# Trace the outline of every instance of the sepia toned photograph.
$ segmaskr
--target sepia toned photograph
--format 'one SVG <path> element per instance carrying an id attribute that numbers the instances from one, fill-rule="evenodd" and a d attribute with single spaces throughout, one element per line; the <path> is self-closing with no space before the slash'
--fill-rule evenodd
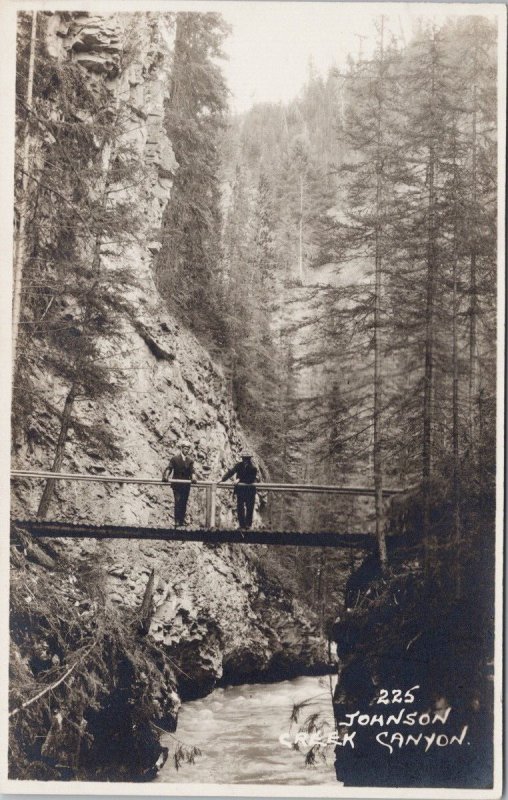
<path id="1" fill-rule="evenodd" d="M 4 791 L 12 792 L 266 795 L 342 797 L 375 796 L 446 796 L 460 788 L 471 798 L 501 797 L 501 595 L 503 514 L 505 89 L 506 7 L 487 4 L 264 2 L 174 2 L 27 4 L 5 3 L 6 37 L 12 34 L 12 116 L 5 119 L 12 159 L 3 194 L 3 228 L 12 253 L 12 290 L 4 292 L 13 335 L 3 350 L 10 387 L 10 544 L 4 565 L 9 584 Z"/>

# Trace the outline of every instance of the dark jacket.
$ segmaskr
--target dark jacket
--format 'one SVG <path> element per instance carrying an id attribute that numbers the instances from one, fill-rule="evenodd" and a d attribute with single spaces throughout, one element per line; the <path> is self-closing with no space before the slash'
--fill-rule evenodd
<path id="1" fill-rule="evenodd" d="M 236 475 L 240 483 L 252 484 L 256 482 L 258 470 L 256 466 L 250 461 L 246 462 L 240 461 L 223 476 L 222 481 L 226 481 L 234 475 Z"/>
<path id="2" fill-rule="evenodd" d="M 194 463 L 192 459 L 179 454 L 172 457 L 169 462 L 168 466 L 164 472 L 165 476 L 171 475 L 174 479 L 185 480 L 192 480 L 194 471 Z"/>

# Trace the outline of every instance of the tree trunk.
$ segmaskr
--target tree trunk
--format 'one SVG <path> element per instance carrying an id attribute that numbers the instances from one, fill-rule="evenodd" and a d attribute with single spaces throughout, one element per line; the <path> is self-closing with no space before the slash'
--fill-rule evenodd
<path id="1" fill-rule="evenodd" d="M 73 368 L 74 378 L 66 398 L 62 414 L 60 430 L 51 472 L 56 472 L 60 470 L 63 460 L 67 436 L 70 425 L 82 369 L 84 362 L 82 356 L 76 358 Z M 82 322 L 83 329 L 89 324 L 91 311 L 90 304 L 90 298 L 97 289 L 98 282 L 101 265 L 101 247 L 104 235 L 100 232 L 96 236 L 93 245 L 92 269 L 94 277 L 87 292 Z M 108 199 L 109 173 L 113 150 L 111 141 L 103 141 L 102 150 L 104 181 L 102 192 L 102 209 L 106 207 Z M 45 519 L 55 490 L 55 479 L 48 479 L 45 486 L 39 505 L 37 513 L 37 519 Z"/>
<path id="2" fill-rule="evenodd" d="M 381 17 L 379 74 L 380 82 L 378 97 L 377 124 L 376 185 L 376 220 L 375 243 L 375 284 L 374 327 L 374 363 L 373 462 L 375 498 L 376 533 L 381 570 L 384 575 L 387 569 L 387 551 L 385 533 L 383 498 L 383 467 L 381 437 L 382 421 L 381 417 L 382 409 L 382 397 L 383 385 L 381 367 L 382 356 L 380 331 L 381 299 L 382 286 L 381 282 L 382 260 L 381 233 L 382 179 L 382 135 L 383 113 L 383 51 L 384 17 Z"/>
<path id="3" fill-rule="evenodd" d="M 322 549 L 322 563 L 321 586 L 320 620 L 321 629 L 321 633 L 324 633 L 327 602 L 327 565 L 328 565 L 326 552 Z"/>
<path id="4" fill-rule="evenodd" d="M 452 305 L 452 356 L 453 372 L 452 395 L 452 439 L 453 461 L 453 536 L 456 550 L 455 555 L 456 572 L 455 581 L 455 589 L 456 599 L 461 599 L 462 587 L 461 565 L 462 561 L 461 544 L 460 495 L 460 476 L 459 471 L 460 467 L 459 452 L 459 378 L 458 355 L 458 333 L 457 329 L 458 313 L 458 224 L 457 189 L 457 167 L 454 154 L 454 191 L 455 195 L 454 202 L 453 258 L 452 282 L 453 286 Z"/>
<path id="5" fill-rule="evenodd" d="M 428 171 L 428 221 L 427 244 L 427 274 L 425 324 L 424 388 L 423 411 L 422 472 L 423 496 L 423 535 L 425 555 L 425 572 L 429 573 L 432 546 L 430 524 L 430 514 L 431 492 L 430 485 L 432 470 L 432 444 L 434 375 L 433 370 L 435 288 L 436 276 L 436 218 L 435 177 L 436 159 L 434 142 L 431 138 L 429 146 Z M 435 97 L 435 39 L 432 45 L 433 53 L 431 79 L 431 116 L 433 116 Z M 431 131 L 435 130 L 431 124 Z"/>
<path id="6" fill-rule="evenodd" d="M 303 175 L 300 175 L 300 205 L 299 228 L 299 280 L 303 286 Z"/>
<path id="7" fill-rule="evenodd" d="M 323 633 L 324 623 L 325 599 L 325 587 L 326 577 L 325 573 L 326 569 L 326 554 L 324 548 L 321 548 L 319 552 L 318 564 L 316 576 L 315 590 L 314 594 L 315 598 L 315 606 L 318 613 L 320 629 Z"/>
<path id="8" fill-rule="evenodd" d="M 148 634 L 153 613 L 153 598 L 155 586 L 155 570 L 152 569 L 148 580 L 140 610 L 139 617 L 139 623 L 138 627 L 140 634 L 144 636 Z"/>
<path id="9" fill-rule="evenodd" d="M 284 364 L 285 373 L 283 377 L 284 381 L 284 393 L 281 399 L 281 405 L 280 428 L 282 436 L 282 451 L 281 468 L 282 480 L 286 483 L 289 479 L 288 465 L 289 455 L 289 446 L 290 426 L 291 422 L 290 412 L 291 388 L 293 380 L 292 371 L 292 353 L 290 345 L 288 345 L 281 339 L 281 346 L 286 349 L 284 355 L 285 359 Z M 281 530 L 283 530 L 288 518 L 288 506 L 286 496 L 281 492 L 279 525 Z"/>
<path id="10" fill-rule="evenodd" d="M 12 369 L 14 374 L 16 367 L 17 344 L 19 332 L 19 323 L 21 308 L 21 299 L 22 277 L 24 265 L 25 249 L 26 223 L 28 196 L 28 187 L 31 143 L 30 130 L 30 113 L 32 105 L 34 69 L 35 59 L 37 23 L 37 12 L 32 10 L 32 21 L 30 45 L 29 66 L 26 99 L 26 118 L 24 134 L 22 166 L 22 178 L 21 199 L 19 207 L 19 223 L 16 240 L 14 271 L 13 301 L 12 338 Z"/>
<path id="11" fill-rule="evenodd" d="M 68 431 L 71 424 L 71 421 L 77 389 L 76 382 L 73 382 L 67 395 L 62 414 L 60 431 L 53 462 L 51 472 L 59 472 L 61 468 L 63 460 Z M 55 479 L 48 479 L 45 486 L 39 505 L 37 513 L 37 519 L 41 520 L 45 519 L 54 493 L 55 483 Z"/>
<path id="12" fill-rule="evenodd" d="M 477 443 L 476 420 L 476 409 L 478 394 L 477 328 L 478 310 L 477 263 L 477 244 L 476 237 L 477 215 L 477 110 L 477 62 L 475 50 L 474 67 L 472 133 L 472 153 L 471 192 L 472 212 L 469 223 L 471 227 L 469 233 L 471 238 L 470 251 L 470 297 L 469 320 L 469 394 L 468 398 L 470 451 L 472 458 L 474 458 Z"/>

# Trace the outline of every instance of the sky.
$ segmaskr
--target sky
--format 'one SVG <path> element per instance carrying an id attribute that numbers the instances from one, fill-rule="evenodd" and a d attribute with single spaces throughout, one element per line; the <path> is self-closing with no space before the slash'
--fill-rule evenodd
<path id="1" fill-rule="evenodd" d="M 213 4 L 234 30 L 223 47 L 229 59 L 222 64 L 232 94 L 231 111 L 241 113 L 257 102 L 287 102 L 297 95 L 306 80 L 310 59 L 318 71 L 324 75 L 333 64 L 344 65 L 349 52 L 357 59 L 361 48 L 364 55 L 372 51 L 376 36 L 374 24 L 381 12 L 386 16 L 386 27 L 402 41 L 410 39 L 414 24 L 418 18 L 434 18 L 438 23 L 444 21 L 446 17 L 473 13 L 488 15 L 499 13 L 500 7 L 486 4 L 387 3 L 299 2 L 229 2 Z"/>

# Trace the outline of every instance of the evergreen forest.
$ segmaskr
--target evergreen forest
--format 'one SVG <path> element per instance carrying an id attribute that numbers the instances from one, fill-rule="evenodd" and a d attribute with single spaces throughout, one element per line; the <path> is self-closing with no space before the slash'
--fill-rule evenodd
<path id="1" fill-rule="evenodd" d="M 312 65 L 300 95 L 288 104 L 258 104 L 240 117 L 227 116 L 227 89 L 218 67 L 223 26 L 217 17 L 188 15 L 179 25 L 195 25 L 191 46 L 174 49 L 178 78 L 167 124 L 181 164 L 166 216 L 164 245 L 158 264 L 159 282 L 176 311 L 215 350 L 227 369 L 236 409 L 272 479 L 288 482 L 375 486 L 377 502 L 371 512 L 384 565 L 386 561 L 383 488 L 400 487 L 410 490 L 394 514 L 417 514 L 429 563 L 445 530 L 447 547 L 452 540 L 459 588 L 462 556 L 484 513 L 492 523 L 495 483 L 497 165 L 496 124 L 496 29 L 487 19 L 471 16 L 439 26 L 423 24 L 404 46 L 392 33 L 384 17 L 378 19 L 376 48 L 370 58 L 350 57 L 346 68 L 318 74 Z M 304 530 L 329 526 L 337 518 L 327 501 L 313 495 L 299 502 L 271 501 L 270 522 Z M 357 508 L 344 501 L 339 514 L 354 521 Z"/>
<path id="2" fill-rule="evenodd" d="M 131 356 L 124 323 L 128 318 L 156 363 L 171 366 L 178 360 L 170 339 L 183 331 L 199 344 L 202 364 L 216 365 L 225 382 L 235 424 L 217 402 L 217 417 L 233 452 L 239 450 L 237 423 L 253 452 L 263 482 L 370 488 L 372 496 L 258 493 L 257 526 L 275 531 L 371 533 L 374 546 L 369 558 L 351 549 L 252 546 L 249 557 L 265 580 L 309 608 L 324 641 L 335 641 L 343 669 L 334 700 L 337 708 L 367 707 L 375 678 L 393 684 L 396 668 L 401 680 L 438 687 L 456 709 L 482 708 L 477 742 L 492 723 L 491 684 L 484 671 L 492 666 L 495 551 L 498 333 L 497 302 L 498 237 L 497 26 L 481 14 L 455 16 L 439 24 L 420 21 L 407 41 L 393 32 L 387 15 L 378 15 L 375 44 L 367 55 L 337 54 L 337 64 L 323 74 L 310 62 L 305 84 L 291 102 L 257 103 L 244 113 L 233 115 L 223 66 L 225 38 L 233 34 L 219 12 L 131 14 L 120 45 L 103 46 L 100 69 L 90 56 L 92 78 L 83 81 L 83 64 L 54 56 L 43 39 L 54 22 L 47 14 L 19 16 L 16 99 L 15 253 L 12 434 L 14 456 L 50 453 L 49 470 L 57 473 L 84 451 L 96 475 L 114 463 L 122 473 L 122 442 L 107 413 L 86 422 L 86 411 L 127 396 L 133 408 L 153 390 L 135 356 L 128 367 L 117 358 Z M 153 119 L 131 101 L 138 86 L 153 79 L 163 86 L 162 125 L 173 154 L 160 157 L 155 205 L 162 218 L 160 231 L 147 231 L 147 213 L 135 194 L 147 175 L 133 132 Z M 141 273 L 130 253 L 150 251 L 150 276 L 174 325 L 155 332 L 145 314 Z M 465 786 L 484 786 L 492 755 L 490 750 L 462 764 Z M 62 494 L 48 476 L 37 498 L 37 520 L 48 519 Z M 193 398 L 218 385 L 198 371 L 182 379 Z M 162 59 L 160 16 L 171 39 L 171 73 L 162 72 Z M 194 423 L 191 399 L 171 430 L 180 437 Z M 128 100 L 110 87 L 119 74 L 131 76 Z M 145 414 L 146 429 L 160 442 L 166 432 Z M 126 632 L 125 662 L 138 667 Z M 352 783 L 371 785 L 356 764 Z M 28 601 L 18 612 L 25 621 L 33 613 Z M 110 663 L 102 660 L 99 679 L 106 681 Z M 348 765 L 337 776 L 348 783 Z M 391 772 L 385 785 L 399 785 Z M 425 678 L 414 666 L 425 662 Z"/>

